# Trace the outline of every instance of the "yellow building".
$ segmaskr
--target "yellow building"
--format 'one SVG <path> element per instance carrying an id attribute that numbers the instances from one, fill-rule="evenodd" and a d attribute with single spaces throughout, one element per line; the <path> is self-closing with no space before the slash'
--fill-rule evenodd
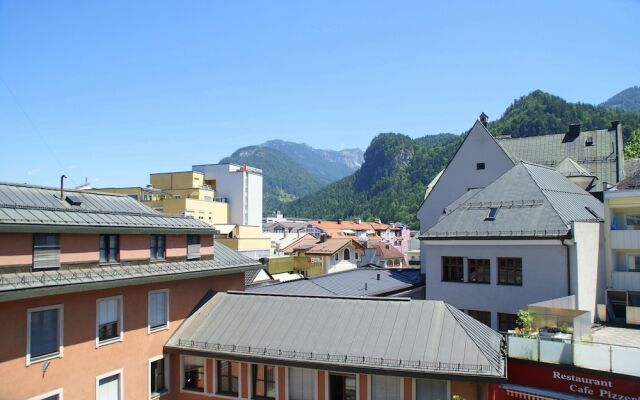
<path id="1" fill-rule="evenodd" d="M 191 171 L 184 172 L 156 173 L 150 175 L 150 186 L 143 188 L 139 187 L 117 188 L 103 188 L 95 190 L 106 192 L 126 194 L 167 215 L 200 219 L 212 225 L 227 224 L 229 219 L 229 206 L 225 199 L 216 198 L 214 188 L 211 183 L 205 181 L 203 173 Z"/>
<path id="2" fill-rule="evenodd" d="M 263 237 L 260 226 L 236 225 L 230 223 L 230 205 L 225 198 L 216 198 L 216 180 L 206 180 L 204 173 L 195 171 L 179 172 L 157 173 L 150 174 L 150 184 L 146 187 L 103 188 L 94 190 L 105 192 L 116 193 L 128 195 L 157 210 L 167 215 L 185 217 L 203 220 L 212 225 L 220 232 L 216 237 L 221 243 L 254 259 L 269 258 L 271 243 L 269 237 Z"/>
<path id="3" fill-rule="evenodd" d="M 263 237 L 260 227 L 256 226 L 240 225 L 225 225 L 219 224 L 215 227 L 220 233 L 215 236 L 215 240 L 230 248 L 240 252 L 247 256 L 255 259 L 268 258 L 270 254 L 271 242 L 270 237 Z"/>

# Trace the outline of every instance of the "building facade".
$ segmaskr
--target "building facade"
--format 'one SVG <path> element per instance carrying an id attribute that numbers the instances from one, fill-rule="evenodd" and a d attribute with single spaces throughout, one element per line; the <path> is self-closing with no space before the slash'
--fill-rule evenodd
<path id="1" fill-rule="evenodd" d="M 0 322 L 7 330 L 0 348 L 0 374 L 6 384 L 0 385 L 0 399 L 92 399 L 155 398 L 167 390 L 167 371 L 170 361 L 163 356 L 163 344 L 208 292 L 244 288 L 244 271 L 256 268 L 255 262 L 213 242 L 213 228 L 202 221 L 164 216 L 130 197 L 82 191 L 62 191 L 26 185 L 0 184 Z"/>

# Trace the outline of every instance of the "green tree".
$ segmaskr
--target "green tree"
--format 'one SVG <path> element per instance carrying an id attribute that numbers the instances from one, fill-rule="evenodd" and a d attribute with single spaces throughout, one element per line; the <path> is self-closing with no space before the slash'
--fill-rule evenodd
<path id="1" fill-rule="evenodd" d="M 628 140 L 624 143 L 624 155 L 625 159 L 640 159 L 640 128 L 633 131 L 630 136 Z"/>

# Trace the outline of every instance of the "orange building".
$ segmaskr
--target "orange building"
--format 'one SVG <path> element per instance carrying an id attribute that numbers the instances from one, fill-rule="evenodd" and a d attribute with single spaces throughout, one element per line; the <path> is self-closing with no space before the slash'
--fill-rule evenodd
<path id="1" fill-rule="evenodd" d="M 505 360 L 502 353 L 503 337 L 490 328 L 444 302 L 393 298 L 307 296 L 228 292 L 217 294 L 183 323 L 166 344 L 165 351 L 171 355 L 171 386 L 180 388 L 173 398 L 180 400 L 212 399 L 315 400 L 444 400 L 457 396 L 467 400 L 488 400 L 494 383 L 506 383 Z"/>
<path id="2" fill-rule="evenodd" d="M 214 292 L 244 289 L 244 272 L 257 268 L 256 262 L 212 241 L 214 229 L 203 221 L 165 216 L 129 197 L 80 191 L 60 192 L 54 189 L 23 185 L 0 184 L 0 326 L 5 326 L 0 347 L 0 399 L 97 399 L 101 400 L 150 399 L 179 392 L 179 386 L 172 386 L 169 377 L 171 358 L 163 353 L 163 345 L 175 330 L 192 311 Z"/>

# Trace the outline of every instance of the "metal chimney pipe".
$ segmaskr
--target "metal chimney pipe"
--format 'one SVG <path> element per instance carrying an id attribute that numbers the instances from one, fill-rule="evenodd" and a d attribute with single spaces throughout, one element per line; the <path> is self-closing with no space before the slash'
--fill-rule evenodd
<path id="1" fill-rule="evenodd" d="M 67 177 L 66 175 L 62 175 L 60 178 L 60 199 L 63 200 L 64 198 L 64 179 L 68 178 Z"/>

